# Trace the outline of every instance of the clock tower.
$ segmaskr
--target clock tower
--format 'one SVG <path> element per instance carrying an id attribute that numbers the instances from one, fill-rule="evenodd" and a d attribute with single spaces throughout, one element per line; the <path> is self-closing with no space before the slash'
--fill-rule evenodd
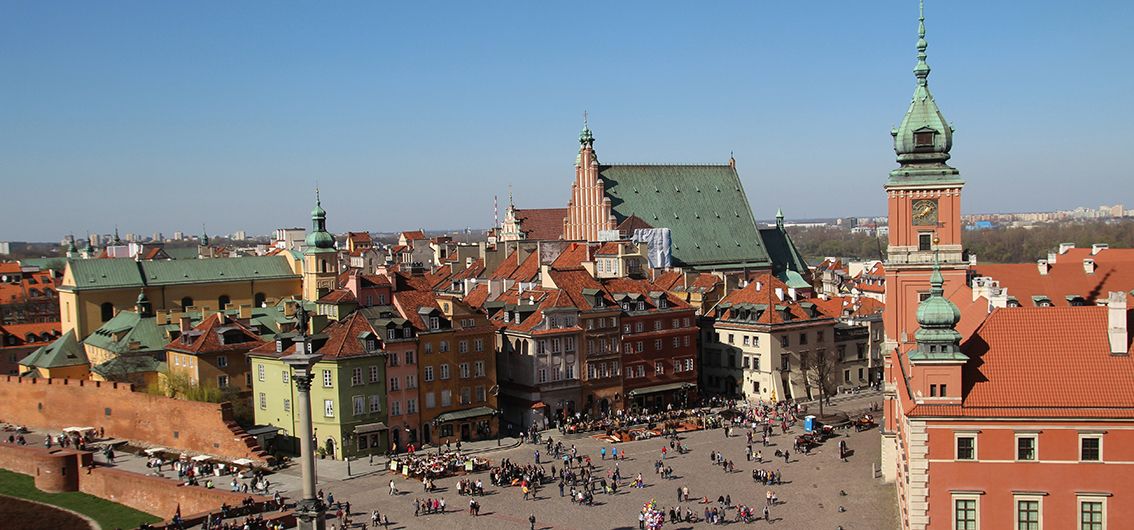
<path id="1" fill-rule="evenodd" d="M 889 241 L 887 250 L 885 327 L 888 348 L 914 343 L 914 333 L 919 328 L 916 314 L 919 303 L 930 296 L 930 279 L 936 255 L 946 295 L 964 282 L 968 265 L 963 256 L 961 236 L 962 230 L 960 201 L 963 181 L 958 170 L 948 165 L 954 132 L 937 105 L 928 86 L 929 67 L 927 61 L 923 5 L 918 26 L 917 61 L 913 71 L 916 80 L 915 91 L 909 107 L 899 126 L 891 131 L 899 167 L 891 171 L 885 187 L 888 200 Z"/>

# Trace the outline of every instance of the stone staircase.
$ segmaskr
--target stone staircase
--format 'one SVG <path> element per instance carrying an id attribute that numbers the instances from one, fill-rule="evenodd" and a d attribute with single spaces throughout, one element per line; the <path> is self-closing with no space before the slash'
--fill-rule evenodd
<path id="1" fill-rule="evenodd" d="M 264 464 L 270 464 L 275 458 L 264 450 L 259 444 L 255 437 L 247 433 L 237 422 L 230 420 L 225 420 L 225 424 L 232 433 L 235 439 L 240 440 L 248 449 L 250 459 L 258 461 Z"/>

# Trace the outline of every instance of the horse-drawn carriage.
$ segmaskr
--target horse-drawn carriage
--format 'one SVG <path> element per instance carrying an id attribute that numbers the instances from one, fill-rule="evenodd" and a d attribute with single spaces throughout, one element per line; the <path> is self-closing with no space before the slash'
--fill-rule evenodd
<path id="1" fill-rule="evenodd" d="M 855 430 L 860 432 L 866 430 L 868 430 L 876 426 L 876 423 L 873 416 L 869 414 L 865 414 L 854 422 Z"/>

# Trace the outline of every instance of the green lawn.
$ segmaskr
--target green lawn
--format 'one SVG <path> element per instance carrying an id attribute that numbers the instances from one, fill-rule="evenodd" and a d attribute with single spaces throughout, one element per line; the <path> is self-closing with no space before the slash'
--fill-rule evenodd
<path id="1" fill-rule="evenodd" d="M 97 521 L 104 530 L 114 530 L 118 528 L 129 529 L 137 527 L 140 523 L 153 523 L 161 520 L 157 517 L 137 510 L 83 493 L 76 492 L 60 493 L 45 493 L 35 488 L 33 478 L 29 476 L 0 469 L 0 494 L 30 500 L 61 507 L 83 514 Z"/>

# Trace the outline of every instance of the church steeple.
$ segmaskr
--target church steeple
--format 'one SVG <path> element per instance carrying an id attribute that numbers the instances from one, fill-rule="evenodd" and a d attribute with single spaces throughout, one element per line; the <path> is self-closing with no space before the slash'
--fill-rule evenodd
<path id="1" fill-rule="evenodd" d="M 305 243 L 306 244 L 305 253 L 334 252 L 335 237 L 326 231 L 326 212 L 321 206 L 321 202 L 318 189 L 316 189 L 316 207 L 311 211 L 312 227 L 312 231 L 307 237 Z"/>
<path id="2" fill-rule="evenodd" d="M 928 78 L 931 70 L 927 63 L 927 47 L 924 11 L 924 0 L 921 1 L 918 21 L 917 61 L 913 70 L 916 81 L 915 91 L 910 105 L 900 125 L 891 131 L 894 142 L 894 148 L 900 167 L 890 173 L 890 183 L 923 182 L 931 183 L 948 182 L 961 182 L 959 172 L 945 163 L 950 157 L 954 129 L 945 118 L 936 103 L 929 89 Z"/>
<path id="3" fill-rule="evenodd" d="M 312 231 L 306 236 L 303 260 L 303 279 L 304 299 L 310 301 L 317 300 L 335 288 L 339 269 L 339 261 L 336 253 L 334 236 L 326 230 L 326 212 L 321 206 L 318 187 L 316 193 L 316 204 L 311 213 L 312 223 Z"/>

